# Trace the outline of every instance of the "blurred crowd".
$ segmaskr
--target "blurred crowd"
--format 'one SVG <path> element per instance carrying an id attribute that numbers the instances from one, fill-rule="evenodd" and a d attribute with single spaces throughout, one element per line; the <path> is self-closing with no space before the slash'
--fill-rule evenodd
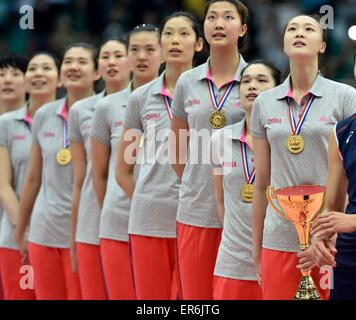
<path id="1" fill-rule="evenodd" d="M 29 54 L 33 52 L 45 50 L 51 52 L 60 57 L 67 45 L 77 41 L 83 41 L 98 44 L 103 37 L 119 35 L 128 31 L 138 24 L 145 23 L 158 24 L 164 17 L 177 10 L 184 10 L 192 12 L 202 18 L 206 0 L 177 0 L 173 1 L 165 0 L 0 0 L 0 52 L 9 51 L 22 54 Z M 250 45 L 245 55 L 248 60 L 258 57 L 272 61 L 283 70 L 286 70 L 287 59 L 282 50 L 282 35 L 284 26 L 288 20 L 299 12 L 310 13 L 319 13 L 322 5 L 331 5 L 334 11 L 334 28 L 328 31 L 328 50 L 324 59 L 325 75 L 335 80 L 352 84 L 353 57 L 356 51 L 356 41 L 349 38 L 348 30 L 352 25 L 356 25 L 356 0 L 294 0 L 290 1 L 280 0 L 245 0 L 244 3 L 249 7 L 251 14 L 249 27 L 250 31 Z M 31 5 L 34 10 L 34 30 L 21 30 L 19 23 L 21 16 L 19 10 L 22 5 Z"/>

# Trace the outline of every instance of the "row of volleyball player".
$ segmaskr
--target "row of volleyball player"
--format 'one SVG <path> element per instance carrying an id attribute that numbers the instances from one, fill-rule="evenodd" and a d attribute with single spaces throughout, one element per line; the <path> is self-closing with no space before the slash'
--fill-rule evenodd
<path id="1" fill-rule="evenodd" d="M 265 193 L 268 184 L 277 187 L 312 184 L 326 185 L 328 174 L 328 138 L 333 126 L 356 112 L 356 93 L 353 87 L 325 79 L 319 71 L 319 56 L 326 51 L 325 33 L 316 17 L 301 15 L 290 19 L 284 33 L 284 51 L 290 60 L 290 74 L 282 84 L 279 70 L 271 64 L 260 60 L 247 64 L 239 51 L 246 45 L 248 9 L 242 2 L 235 0 L 212 0 L 207 4 L 204 20 L 204 36 L 210 51 L 206 62 L 195 66 L 195 55 L 203 50 L 204 44 L 197 19 L 189 13 L 177 12 L 166 18 L 159 29 L 151 25 L 138 25 L 124 38 L 105 40 L 98 50 L 86 43 L 74 44 L 65 51 L 61 65 L 50 53 L 37 53 L 27 62 L 13 55 L 0 60 L 0 100 L 3 113 L 0 118 L 0 198 L 3 211 L 0 230 L 0 274 L 4 299 L 292 299 L 298 286 L 301 270 L 311 270 L 322 298 L 328 298 L 329 290 L 320 286 L 320 265 L 335 266 L 335 236 L 340 230 L 330 230 L 330 221 L 336 215 L 327 215 L 316 223 L 314 245 L 300 253 L 297 234 L 293 226 L 277 216 L 267 204 Z M 151 162 L 143 157 L 153 143 L 158 154 L 174 150 L 170 163 Z M 345 188 L 341 187 L 328 211 L 344 211 Z M 212 163 L 193 161 L 192 157 L 206 149 L 211 149 Z M 207 131 L 211 139 L 201 144 L 197 143 L 199 130 Z M 101 77 L 105 85 L 103 92 L 94 94 L 94 84 Z M 56 92 L 61 85 L 66 89 L 66 97 L 56 100 Z M 152 127 L 167 134 L 164 140 L 150 133 Z M 292 135 L 302 146 L 287 142 Z M 175 133 L 176 138 L 173 144 L 168 133 Z M 165 70 L 158 74 L 163 61 Z"/>

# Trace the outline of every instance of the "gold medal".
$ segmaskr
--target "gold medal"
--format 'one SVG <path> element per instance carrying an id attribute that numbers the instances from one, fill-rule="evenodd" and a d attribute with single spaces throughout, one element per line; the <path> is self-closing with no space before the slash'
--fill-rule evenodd
<path id="1" fill-rule="evenodd" d="M 226 117 L 223 110 L 219 111 L 215 111 L 214 113 L 211 114 L 209 121 L 210 119 L 210 124 L 212 128 L 217 129 L 223 128 L 226 124 Z"/>
<path id="2" fill-rule="evenodd" d="M 56 156 L 57 163 L 63 166 L 64 166 L 70 163 L 72 158 L 71 153 L 69 149 L 61 148 L 58 152 Z"/>
<path id="3" fill-rule="evenodd" d="M 244 184 L 241 190 L 241 196 L 245 203 L 246 202 L 251 203 L 253 199 L 254 189 L 254 185 L 252 184 L 247 183 L 245 184 Z"/>
<path id="4" fill-rule="evenodd" d="M 287 141 L 287 145 L 289 152 L 294 153 L 292 154 L 297 154 L 301 153 L 304 149 L 304 140 L 302 136 L 300 135 L 291 134 Z"/>

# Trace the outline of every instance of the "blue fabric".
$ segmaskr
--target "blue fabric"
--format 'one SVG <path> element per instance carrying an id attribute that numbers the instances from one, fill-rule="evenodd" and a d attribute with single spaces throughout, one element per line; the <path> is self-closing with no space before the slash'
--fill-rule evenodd
<path id="1" fill-rule="evenodd" d="M 334 268 L 333 287 L 330 298 L 332 300 L 343 300 L 356 299 L 356 232 L 346 234 L 342 233 L 338 234 L 336 246 L 338 251 L 336 255 L 336 268 Z M 356 214 L 356 113 L 354 115 L 340 122 L 336 126 L 336 134 L 338 141 L 340 153 L 343 159 L 344 170 L 349 182 L 347 191 L 349 198 L 349 203 L 346 209 L 346 214 Z"/>

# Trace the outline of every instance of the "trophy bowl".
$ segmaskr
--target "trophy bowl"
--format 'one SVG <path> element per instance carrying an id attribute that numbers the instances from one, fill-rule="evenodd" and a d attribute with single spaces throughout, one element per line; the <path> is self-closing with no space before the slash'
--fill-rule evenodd
<path id="1" fill-rule="evenodd" d="M 319 214 L 324 204 L 324 198 L 326 187 L 317 185 L 304 185 L 300 186 L 296 186 L 276 189 L 271 186 L 268 187 L 266 193 L 267 198 L 270 205 L 275 212 L 284 219 L 294 224 L 299 238 L 300 250 L 306 250 L 310 245 L 310 230 L 311 224 Z M 320 295 L 310 274 L 310 270 L 306 272 L 302 271 L 302 277 L 295 296 L 295 300 L 320 300 Z"/>

